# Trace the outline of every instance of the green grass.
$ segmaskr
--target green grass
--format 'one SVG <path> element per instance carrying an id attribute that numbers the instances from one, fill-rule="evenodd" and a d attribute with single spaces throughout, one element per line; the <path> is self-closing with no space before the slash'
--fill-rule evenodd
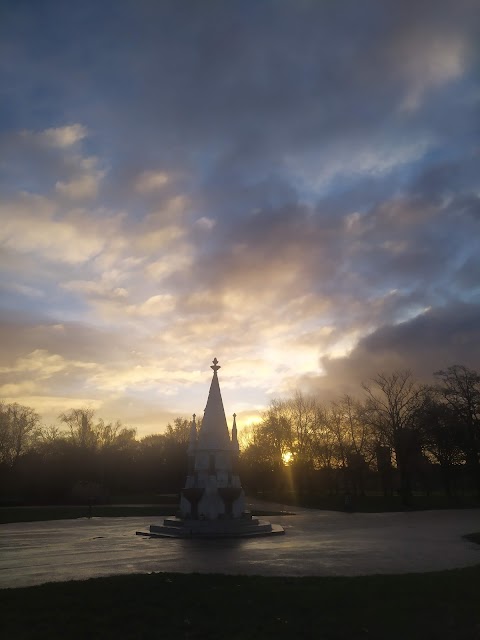
<path id="1" fill-rule="evenodd" d="M 0 507 L 0 524 L 70 519 L 84 518 L 89 516 L 89 506 L 64 506 Z M 178 509 L 178 504 L 173 505 L 127 505 L 106 505 L 92 506 L 91 517 L 133 517 L 174 515 Z M 258 516 L 292 515 L 289 511 L 255 510 L 252 514 Z"/>
<path id="2" fill-rule="evenodd" d="M 377 495 L 355 496 L 352 499 L 353 510 L 359 512 L 389 512 L 411 510 L 446 509 L 459 508 L 480 508 L 480 501 L 475 495 L 453 496 L 447 496 L 443 494 L 432 494 L 428 496 L 424 494 L 414 494 L 408 506 L 404 505 L 400 495 L 386 496 L 378 494 Z M 300 495 L 293 492 L 266 492 L 261 495 L 259 493 L 258 498 L 291 505 L 328 510 L 336 510 L 343 511 L 345 507 L 345 497 L 342 493 L 337 495 L 311 494 Z"/>
<path id="3" fill-rule="evenodd" d="M 180 499 L 180 493 L 175 493 L 163 494 L 151 492 L 144 492 L 142 493 L 132 493 L 116 494 L 111 496 L 109 502 L 113 504 L 160 504 L 164 505 L 169 504 L 178 504 Z"/>
<path id="4" fill-rule="evenodd" d="M 353 510 L 359 512 L 389 512 L 409 510 L 460 508 L 480 508 L 480 501 L 474 496 L 462 496 L 450 497 L 439 494 L 427 495 L 414 495 L 410 506 L 406 508 L 403 504 L 400 496 L 371 495 L 353 498 Z M 163 500 L 157 504 L 136 504 L 138 500 L 152 498 L 152 494 L 141 496 L 124 496 L 115 498 L 116 504 L 92 506 L 92 515 L 98 517 L 123 517 L 172 515 L 178 510 L 178 497 L 173 494 L 165 496 L 157 496 L 155 501 Z M 0 523 L 25 522 L 88 517 L 89 511 L 88 506 L 80 505 L 54 506 L 24 506 L 14 507 L 4 506 L 0 507 Z M 266 492 L 255 496 L 261 499 L 292 505 L 328 510 L 344 511 L 344 495 L 331 495 L 315 494 L 299 496 L 290 492 Z M 277 515 L 278 512 L 255 510 L 254 515 Z"/>
<path id="5" fill-rule="evenodd" d="M 28 522 L 79 518 L 88 517 L 89 513 L 88 506 L 73 505 L 73 506 L 18 507 L 0 507 L 0 524 L 19 522 Z M 178 507 L 166 505 L 146 506 L 98 505 L 100 506 L 93 506 L 91 514 L 94 517 L 117 517 L 156 516 L 171 515 L 175 513 Z"/>
<path id="6" fill-rule="evenodd" d="M 55 583 L 29 588 L 0 590 L 1 629 L 5 638 L 25 639 L 58 638 L 201 638 L 216 639 L 313 638 L 334 640 L 363 638 L 394 639 L 475 639 L 480 635 L 480 566 L 471 568 L 434 573 L 350 578 L 277 578 L 187 574 L 136 575 L 94 579 L 83 582 Z"/>

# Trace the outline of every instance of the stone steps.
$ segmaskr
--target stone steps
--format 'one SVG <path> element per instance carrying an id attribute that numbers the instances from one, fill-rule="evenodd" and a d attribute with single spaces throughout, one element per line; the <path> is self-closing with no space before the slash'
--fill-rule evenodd
<path id="1" fill-rule="evenodd" d="M 256 518 L 247 519 L 241 518 L 230 520 L 217 520 L 213 521 L 203 520 L 184 520 L 174 517 L 164 519 L 163 524 L 157 525 L 151 525 L 148 533 L 137 532 L 138 535 L 146 535 L 152 537 L 201 538 L 220 538 L 249 537 L 284 534 L 284 529 L 279 525 L 272 525 L 270 522 Z"/>

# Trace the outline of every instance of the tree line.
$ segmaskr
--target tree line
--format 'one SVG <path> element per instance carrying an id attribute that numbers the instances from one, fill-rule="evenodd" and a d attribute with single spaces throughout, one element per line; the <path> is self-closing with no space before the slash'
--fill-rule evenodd
<path id="1" fill-rule="evenodd" d="M 340 490 L 362 495 L 368 488 L 390 493 L 398 490 L 407 504 L 414 488 L 428 491 L 441 488 L 449 495 L 459 491 L 476 491 L 480 497 L 480 374 L 462 365 L 454 365 L 435 373 L 433 384 L 421 384 L 409 370 L 381 373 L 362 385 L 362 393 L 357 397 L 345 396 L 325 405 L 316 397 L 297 392 L 291 398 L 273 401 L 260 422 L 252 426 L 244 436 L 248 445 L 244 448 L 243 463 L 256 484 L 273 488 L 291 483 L 299 492 L 313 491 L 319 487 L 331 492 Z"/>
<path id="2" fill-rule="evenodd" d="M 108 422 L 96 417 L 94 410 L 88 408 L 72 409 L 59 415 L 59 424 L 47 426 L 41 424 L 40 417 L 31 407 L 0 402 L 0 501 L 4 503 L 63 503 L 92 501 L 107 502 L 113 496 L 155 491 L 176 492 L 183 486 L 187 468 L 186 452 L 190 428 L 190 421 L 180 417 L 169 423 L 163 433 L 150 435 L 137 440 L 136 429 L 123 425 L 120 421 Z"/>
<path id="3" fill-rule="evenodd" d="M 462 365 L 454 365 L 435 373 L 432 384 L 422 384 L 407 370 L 379 374 L 363 385 L 358 397 L 345 396 L 329 403 L 298 391 L 292 397 L 273 400 L 258 422 L 241 433 L 240 474 L 247 491 L 294 491 L 305 494 L 317 492 L 362 494 L 369 491 L 399 492 L 406 503 L 416 488 L 426 491 L 442 489 L 448 494 L 465 491 L 476 491 L 480 497 L 480 374 Z M 31 407 L 0 402 L 0 499 L 21 502 L 62 502 L 94 500 L 104 501 L 114 496 L 143 492 L 178 492 L 183 485 L 187 470 L 187 455 L 190 421 L 180 416 L 162 432 L 137 439 L 136 430 L 119 422 L 106 422 L 90 409 L 73 409 L 61 414 L 57 425 L 43 426 L 38 414 Z"/>

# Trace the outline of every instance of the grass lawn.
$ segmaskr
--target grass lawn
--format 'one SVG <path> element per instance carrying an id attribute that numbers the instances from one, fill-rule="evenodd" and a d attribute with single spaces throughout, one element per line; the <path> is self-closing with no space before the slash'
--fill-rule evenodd
<path id="1" fill-rule="evenodd" d="M 400 495 L 385 496 L 379 494 L 352 497 L 352 506 L 354 511 L 361 512 L 383 512 L 413 510 L 440 509 L 467 508 L 480 508 L 480 501 L 476 495 L 450 496 L 442 494 L 434 494 L 428 495 L 416 493 L 412 497 L 408 508 L 403 503 Z M 256 497 L 274 502 L 320 509 L 344 511 L 345 507 L 345 498 L 344 494 L 332 495 L 318 494 L 312 493 L 303 495 L 292 492 L 266 492 Z"/>
<path id="2" fill-rule="evenodd" d="M 414 495 L 410 506 L 406 508 L 402 503 L 400 496 L 367 495 L 353 498 L 353 510 L 359 512 L 383 512 L 413 510 L 457 508 L 480 508 L 480 501 L 474 496 L 462 496 L 450 497 L 438 494 L 427 495 Z M 174 514 L 178 508 L 178 496 L 172 495 L 164 496 L 164 502 L 153 504 L 163 497 L 146 495 L 142 496 L 123 496 L 113 504 L 93 506 L 92 515 L 99 517 L 162 516 Z M 72 505 L 52 506 L 0 506 L 0 524 L 7 523 L 79 518 L 88 516 L 89 510 L 87 505 Z M 288 492 L 281 493 L 265 492 L 254 497 L 274 502 L 320 509 L 343 511 L 345 507 L 343 494 L 331 496 L 320 494 L 300 496 Z M 255 510 L 254 515 L 277 515 L 278 512 Z M 147 504 L 135 503 L 143 498 Z"/>
<path id="3" fill-rule="evenodd" d="M 42 506 L 20 507 L 0 507 L 0 524 L 23 522 L 28 522 L 84 518 L 89 516 L 89 506 L 67 505 L 65 506 Z M 92 508 L 91 516 L 98 517 L 131 517 L 154 516 L 165 516 L 174 515 L 178 509 L 178 505 L 99 505 Z M 257 510 L 252 513 L 258 516 L 269 516 L 283 514 L 287 516 L 290 512 L 282 512 Z"/>
<path id="4" fill-rule="evenodd" d="M 122 576 L 94 579 L 82 582 L 55 583 L 29 588 L 0 590 L 1 629 L 3 638 L 31 638 L 175 638 L 242 639 L 285 638 L 352 639 L 360 638 L 397 639 L 472 639 L 480 637 L 480 566 L 458 570 L 397 576 L 370 576 L 354 578 L 271 578 L 189 574 L 165 574 Z"/>
<path id="5" fill-rule="evenodd" d="M 65 506 L 43 506 L 21 507 L 0 507 L 0 524 L 19 522 L 26 522 L 81 518 L 89 516 L 89 510 L 88 506 L 76 505 L 69 505 Z M 115 505 L 100 505 L 98 506 L 93 506 L 91 515 L 98 517 L 125 517 L 171 515 L 177 510 L 177 506 L 163 505 L 147 506 L 137 505 L 133 506 Z"/>

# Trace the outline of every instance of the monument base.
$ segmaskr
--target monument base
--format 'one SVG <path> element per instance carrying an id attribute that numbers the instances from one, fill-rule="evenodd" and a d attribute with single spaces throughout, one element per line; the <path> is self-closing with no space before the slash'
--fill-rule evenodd
<path id="1" fill-rule="evenodd" d="M 273 524 L 267 521 L 249 516 L 238 518 L 210 520 L 192 519 L 186 519 L 173 516 L 164 519 L 163 524 L 149 526 L 149 533 L 135 532 L 139 535 L 161 538 L 236 538 L 278 535 L 284 534 L 285 530 L 281 525 Z"/>

